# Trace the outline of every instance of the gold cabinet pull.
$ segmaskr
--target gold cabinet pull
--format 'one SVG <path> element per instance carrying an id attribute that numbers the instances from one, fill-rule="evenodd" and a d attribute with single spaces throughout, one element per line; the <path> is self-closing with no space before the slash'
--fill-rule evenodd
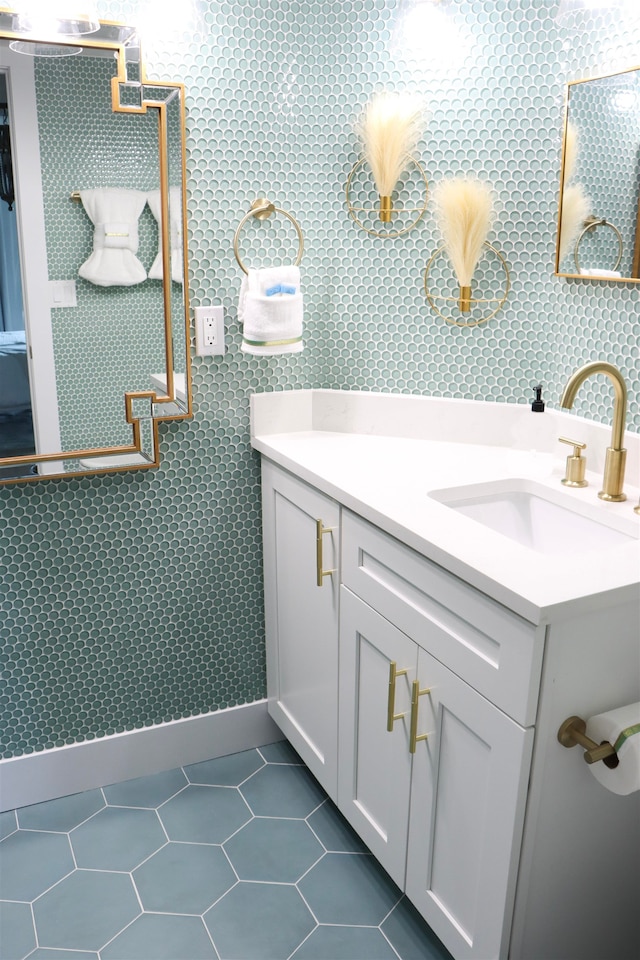
<path id="1" fill-rule="evenodd" d="M 389 665 L 388 700 L 387 711 L 387 731 L 392 733 L 394 722 L 405 717 L 406 713 L 404 712 L 396 714 L 395 709 L 396 678 L 400 676 L 404 676 L 408 674 L 408 669 L 397 670 L 397 662 L 391 661 Z"/>
<path id="2" fill-rule="evenodd" d="M 430 688 L 420 689 L 419 680 L 414 680 L 412 684 L 411 710 L 410 731 L 410 739 L 409 752 L 412 754 L 416 752 L 416 746 L 417 742 L 427 740 L 428 734 L 417 735 L 419 698 L 430 693 Z"/>
<path id="3" fill-rule="evenodd" d="M 323 570 L 323 535 L 334 531 L 335 527 L 325 527 L 322 520 L 316 520 L 316 556 L 317 578 L 317 586 L 322 587 L 324 578 L 336 572 L 337 569 Z"/>

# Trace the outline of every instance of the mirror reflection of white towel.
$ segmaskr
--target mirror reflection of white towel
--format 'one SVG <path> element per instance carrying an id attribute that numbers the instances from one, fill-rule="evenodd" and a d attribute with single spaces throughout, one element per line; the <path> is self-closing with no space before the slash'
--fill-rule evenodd
<path id="1" fill-rule="evenodd" d="M 592 269 L 580 268 L 580 275 L 596 278 L 620 278 L 622 274 L 618 271 L 599 269 Z"/>
<path id="2" fill-rule="evenodd" d="M 169 189 L 169 233 L 171 280 L 177 283 L 183 283 L 183 251 L 182 228 L 182 200 L 180 187 L 172 186 Z M 162 247 L 162 233 L 159 234 L 158 252 L 149 272 L 149 278 L 162 280 L 163 276 Z M 154 190 L 147 194 L 148 203 L 154 217 L 160 228 L 161 220 L 161 203 L 160 190 Z"/>
<path id="3" fill-rule="evenodd" d="M 255 355 L 276 355 L 302 352 L 304 346 L 302 337 L 303 325 L 303 300 L 300 285 L 300 270 L 295 264 L 270 268 L 250 269 L 243 279 L 239 297 L 238 316 L 243 329 L 242 351 Z"/>
<path id="4" fill-rule="evenodd" d="M 147 200 L 146 192 L 114 188 L 79 191 L 85 211 L 94 225 L 93 252 L 81 266 L 77 274 L 82 278 L 98 286 L 131 286 L 147 280 L 146 270 L 136 255 L 138 248 L 138 221 Z"/>

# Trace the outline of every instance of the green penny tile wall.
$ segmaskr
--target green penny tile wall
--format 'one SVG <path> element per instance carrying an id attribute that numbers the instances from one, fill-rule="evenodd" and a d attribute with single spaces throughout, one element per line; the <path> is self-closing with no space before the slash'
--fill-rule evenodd
<path id="1" fill-rule="evenodd" d="M 173 22 L 146 46 L 150 78 L 186 83 L 190 280 L 191 304 L 224 304 L 228 346 L 224 358 L 193 358 L 194 420 L 160 426 L 162 463 L 158 470 L 107 477 L 53 481 L 0 488 L 0 591 L 2 595 L 3 754 L 10 756 L 257 700 L 265 695 L 259 483 L 259 462 L 249 445 L 249 396 L 253 392 L 315 387 L 390 391 L 526 403 L 541 380 L 548 403 L 555 406 L 568 373 L 589 360 L 606 358 L 621 368 L 630 388 L 630 429 L 639 430 L 638 289 L 634 286 L 553 278 L 562 117 L 566 81 L 622 69 L 640 61 L 640 26 L 621 26 L 600 13 L 577 33 L 555 22 L 558 0 L 449 0 L 446 6 L 460 40 L 444 59 L 440 44 L 422 54 L 394 30 L 398 0 L 190 0 L 173 8 Z M 345 182 L 359 155 L 352 124 L 372 94 L 385 87 L 421 93 L 430 119 L 418 152 L 431 186 L 443 177 L 471 172 L 493 184 L 499 212 L 490 239 L 509 263 L 513 287 L 503 310 L 487 325 L 465 330 L 447 325 L 430 309 L 423 292 L 423 269 L 440 241 L 430 208 L 416 229 L 393 241 L 371 237 L 357 227 L 345 208 Z M 241 273 L 231 250 L 235 229 L 255 197 L 264 195 L 296 216 L 304 233 L 305 351 L 290 357 L 254 358 L 241 353 L 236 307 Z M 295 236 L 282 219 L 264 225 L 248 224 L 242 238 L 242 257 L 255 267 L 295 255 Z M 611 389 L 603 377 L 581 387 L 576 410 L 610 423 Z M 150 7 L 157 25 L 163 5 L 137 0 L 99 3 L 102 18 L 133 22 Z M 199 20 L 179 22 L 195 6 Z"/>

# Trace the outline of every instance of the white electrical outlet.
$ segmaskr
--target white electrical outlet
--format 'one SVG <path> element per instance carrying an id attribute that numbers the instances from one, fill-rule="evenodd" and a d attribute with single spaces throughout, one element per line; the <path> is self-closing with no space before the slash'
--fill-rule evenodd
<path id="1" fill-rule="evenodd" d="M 196 355 L 201 356 L 221 355 L 225 353 L 224 332 L 224 315 L 222 306 L 201 306 L 194 308 L 196 343 Z"/>

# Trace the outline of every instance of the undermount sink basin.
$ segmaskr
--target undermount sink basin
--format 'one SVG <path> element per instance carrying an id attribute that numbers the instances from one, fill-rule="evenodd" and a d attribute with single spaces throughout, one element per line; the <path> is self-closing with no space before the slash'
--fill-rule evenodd
<path id="1" fill-rule="evenodd" d="M 622 545 L 638 539 L 638 525 L 634 518 L 626 519 L 612 513 L 607 516 L 608 504 L 600 507 L 588 503 L 577 504 L 560 490 L 555 491 L 535 482 L 524 479 L 510 479 L 433 491 L 429 492 L 430 497 L 530 549 L 541 553 L 557 555 L 579 553 Z"/>

